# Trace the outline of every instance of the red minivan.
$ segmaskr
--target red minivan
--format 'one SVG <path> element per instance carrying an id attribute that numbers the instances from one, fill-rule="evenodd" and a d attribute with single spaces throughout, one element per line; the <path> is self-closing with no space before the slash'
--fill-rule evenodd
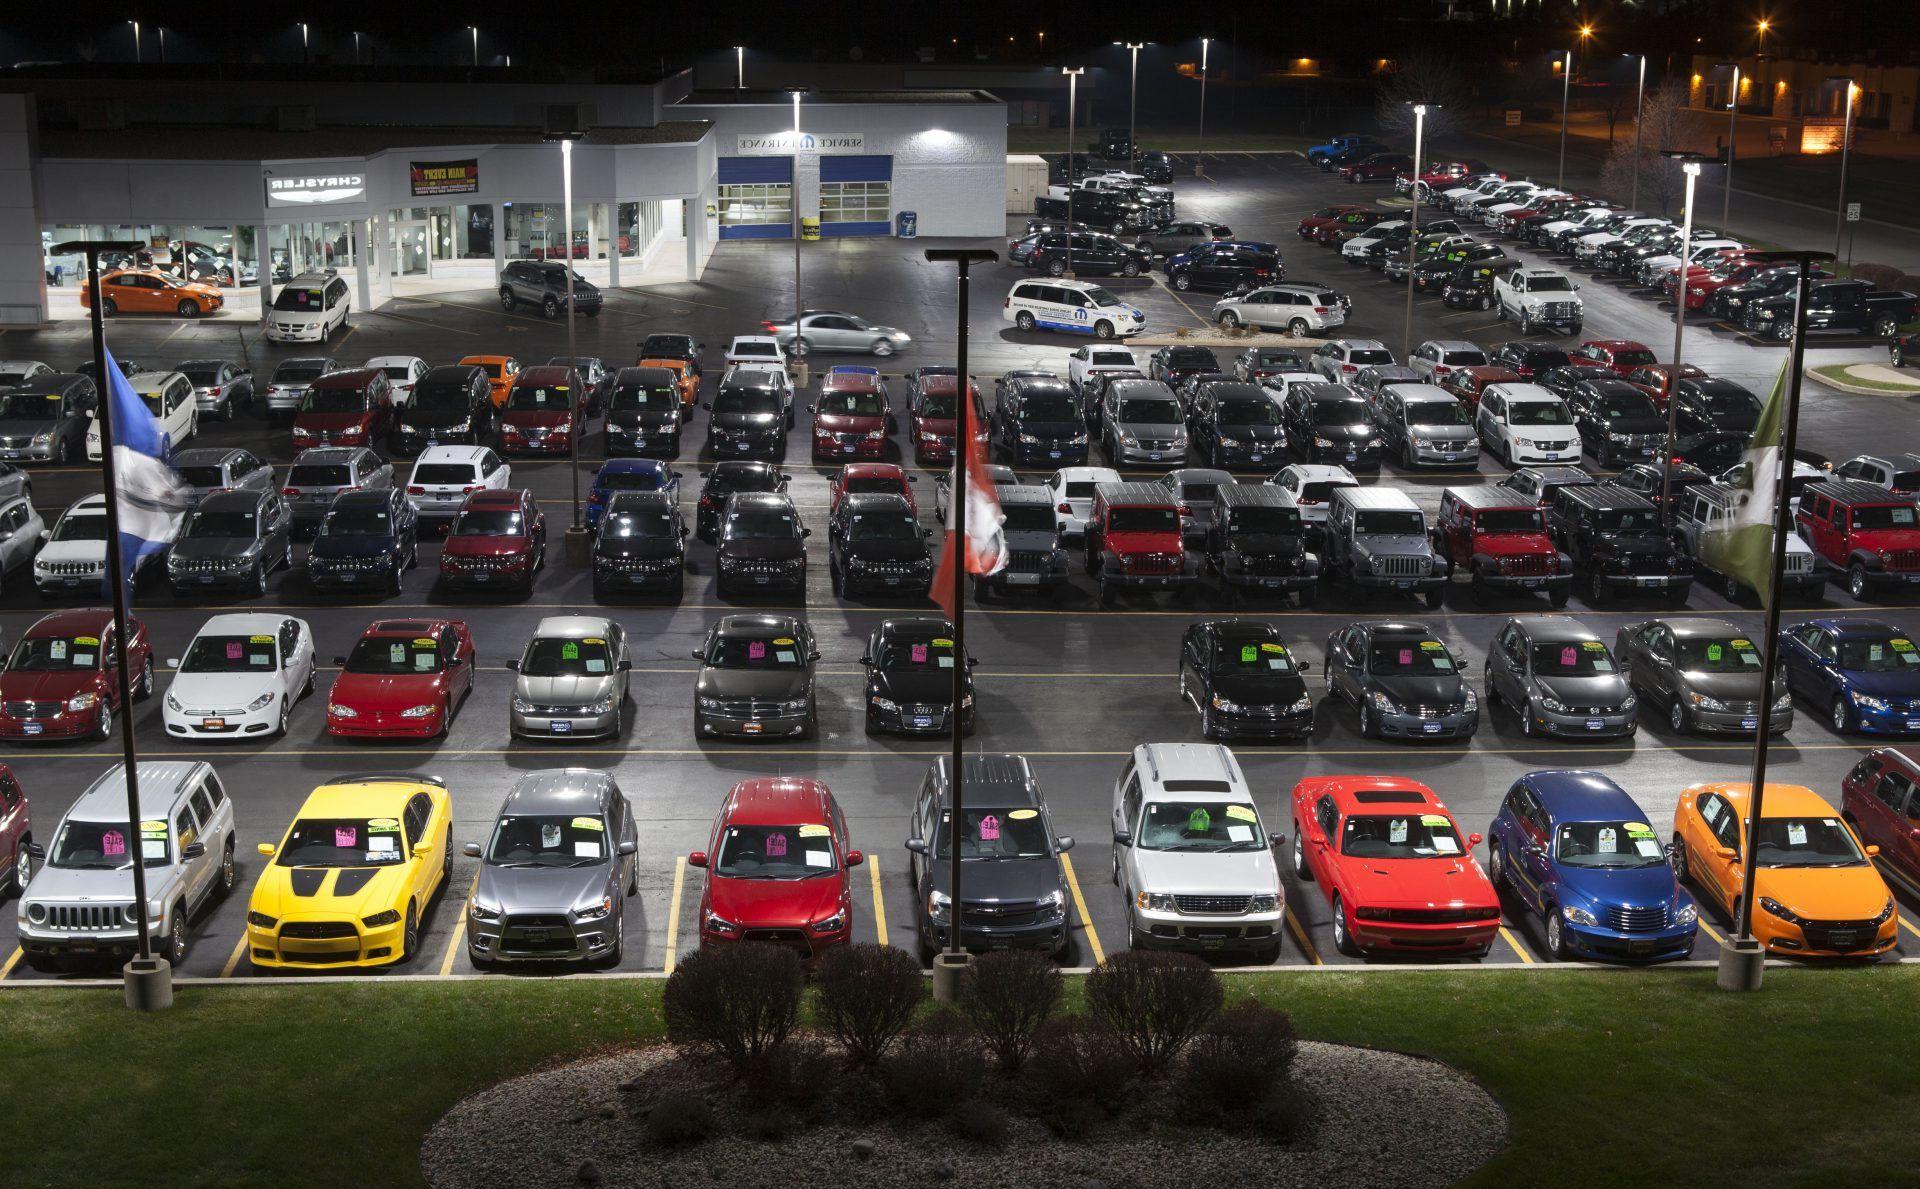
<path id="1" fill-rule="evenodd" d="M 584 417 L 582 402 L 585 394 L 577 372 L 572 367 L 546 365 L 523 368 L 513 379 L 500 420 L 499 432 L 502 453 L 562 456 L 570 456 L 577 424 L 576 416 Z"/>
<path id="2" fill-rule="evenodd" d="M 1843 782 L 1842 810 L 1847 821 L 1853 825 L 1863 844 L 1879 847 L 1878 860 L 1892 867 L 1910 883 L 1920 882 L 1920 762 L 1911 746 L 1877 748 L 1855 764 Z"/>
<path id="3" fill-rule="evenodd" d="M 879 376 L 864 372 L 831 372 L 823 378 L 817 403 L 808 408 L 815 418 L 810 436 L 812 457 L 815 462 L 854 458 L 877 459 L 884 457 L 890 409 L 885 385 Z"/>
<path id="4" fill-rule="evenodd" d="M 312 380 L 303 397 L 292 426 L 292 444 L 296 450 L 325 445 L 370 446 L 387 438 L 393 415 L 391 382 L 380 368 L 361 368 L 329 373 Z"/>
<path id="5" fill-rule="evenodd" d="M 62 610 L 43 617 L 22 635 L 0 673 L 0 738 L 18 741 L 88 737 L 103 740 L 113 737 L 113 712 L 120 709 L 111 610 L 104 608 Z M 150 697 L 154 686 L 152 650 L 144 623 L 129 619 L 132 647 L 128 665 L 135 699 Z"/>
<path id="6" fill-rule="evenodd" d="M 862 852 L 850 848 L 844 816 L 826 785 L 808 778 L 754 778 L 734 785 L 720 808 L 707 850 L 692 852 L 687 862 L 708 872 L 699 910 L 699 935 L 702 946 L 749 940 L 787 946 L 808 962 L 851 938 L 853 911 L 850 870 L 863 862 Z"/>

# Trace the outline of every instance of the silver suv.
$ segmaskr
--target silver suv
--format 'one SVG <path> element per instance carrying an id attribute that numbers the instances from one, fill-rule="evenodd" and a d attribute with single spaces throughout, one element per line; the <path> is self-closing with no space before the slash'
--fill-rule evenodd
<path id="1" fill-rule="evenodd" d="M 1372 487 L 1342 487 L 1331 491 L 1321 574 L 1352 588 L 1361 599 L 1371 590 L 1423 593 L 1430 610 L 1442 606 L 1449 569 L 1448 561 L 1430 545 L 1425 515 L 1404 490 Z"/>
<path id="2" fill-rule="evenodd" d="M 97 957 L 127 958 L 137 952 L 138 906 L 133 897 L 132 857 L 137 851 L 145 863 L 148 925 L 159 952 L 178 968 L 189 952 L 189 922 L 214 900 L 230 895 L 236 884 L 233 807 L 213 767 L 205 762 L 149 761 L 139 763 L 140 822 L 128 822 L 125 765 L 112 766 L 81 795 L 50 836 L 50 843 L 28 845 L 35 869 L 17 907 L 19 938 L 27 961 L 35 970 L 52 971 L 70 959 Z"/>
<path id="3" fill-rule="evenodd" d="M 302 450 L 294 459 L 282 492 L 294 513 L 296 529 L 314 529 L 321 523 L 336 497 L 344 492 L 358 490 L 388 490 L 394 486 L 393 467 L 367 447 L 335 447 L 314 447 Z"/>

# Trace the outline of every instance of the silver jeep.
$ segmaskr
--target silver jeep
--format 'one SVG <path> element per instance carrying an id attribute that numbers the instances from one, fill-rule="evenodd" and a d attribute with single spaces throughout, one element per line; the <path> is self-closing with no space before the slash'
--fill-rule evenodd
<path id="1" fill-rule="evenodd" d="M 1430 610 L 1442 606 L 1450 565 L 1430 544 L 1425 515 L 1403 490 L 1373 487 L 1341 487 L 1331 492 L 1322 575 L 1350 586 L 1360 597 L 1373 590 L 1406 592 L 1423 595 Z"/>

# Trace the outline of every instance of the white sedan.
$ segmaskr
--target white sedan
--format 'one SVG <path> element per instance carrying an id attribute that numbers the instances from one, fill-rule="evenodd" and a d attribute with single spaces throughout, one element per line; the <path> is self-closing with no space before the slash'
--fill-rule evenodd
<path id="1" fill-rule="evenodd" d="M 284 736 L 293 704 L 314 690 L 314 650 L 311 630 L 306 621 L 278 614 L 234 613 L 212 617 L 195 637 L 184 656 L 166 662 L 177 672 L 164 700 L 163 721 L 170 737 L 199 740 L 229 740 Z"/>

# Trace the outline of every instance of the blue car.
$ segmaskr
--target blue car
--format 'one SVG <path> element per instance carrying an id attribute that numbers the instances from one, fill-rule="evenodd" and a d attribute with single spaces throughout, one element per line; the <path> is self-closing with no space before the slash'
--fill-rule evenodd
<path id="1" fill-rule="evenodd" d="M 1904 735 L 1920 734 L 1920 647 L 1902 629 L 1878 620 L 1847 618 L 1820 618 L 1789 625 L 1781 629 L 1778 644 L 1789 690 L 1826 713 L 1835 732 Z"/>
<path id="2" fill-rule="evenodd" d="M 1368 138 L 1359 134 L 1341 134 L 1333 137 L 1326 143 L 1310 147 L 1306 152 L 1307 159 L 1311 162 L 1317 163 L 1326 157 L 1344 152 L 1358 144 L 1365 143 Z"/>
<path id="3" fill-rule="evenodd" d="M 618 491 L 656 491 L 664 493 L 673 502 L 678 503 L 680 473 L 659 460 L 636 458 L 619 458 L 605 461 L 595 473 L 586 508 L 586 523 L 589 531 L 596 531 L 614 493 Z"/>
<path id="4" fill-rule="evenodd" d="M 1689 957 L 1698 925 L 1698 907 L 1678 882 L 1647 814 L 1616 784 L 1596 771 L 1546 770 L 1526 774 L 1511 786 L 1488 832 L 1489 874 L 1497 890 L 1542 916 L 1549 951 L 1559 959 L 1669 960 Z"/>

